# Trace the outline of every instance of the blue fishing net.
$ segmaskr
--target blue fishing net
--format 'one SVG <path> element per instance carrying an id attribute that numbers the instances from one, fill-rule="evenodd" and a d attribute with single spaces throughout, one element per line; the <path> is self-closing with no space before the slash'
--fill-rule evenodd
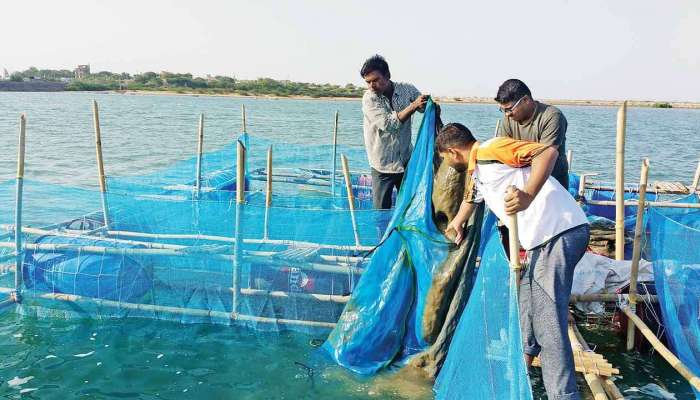
<path id="1" fill-rule="evenodd" d="M 435 129 L 435 105 L 429 101 L 419 131 L 417 141 L 398 196 L 395 209 L 381 244 L 374 252 L 368 266 L 354 291 L 337 325 L 323 346 L 335 361 L 346 368 L 361 374 L 372 374 L 392 363 L 401 363 L 427 347 L 421 324 L 426 295 L 431 285 L 433 271 L 446 256 L 450 245 L 436 227 L 432 219 L 431 199 L 433 180 L 433 164 Z"/>
<path id="2" fill-rule="evenodd" d="M 647 215 L 651 238 L 651 252 L 656 288 L 664 323 L 671 347 L 676 356 L 696 375 L 700 374 L 700 254 L 696 245 L 700 242 L 700 209 L 651 208 Z M 692 195 L 680 201 L 686 203 L 698 203 L 698 195 Z M 696 398 L 700 398 L 700 393 L 696 392 Z"/>
<path id="3" fill-rule="evenodd" d="M 532 390 L 523 357 L 518 307 L 516 274 L 512 273 L 501 242 L 494 215 L 490 213 L 484 223 L 482 231 L 481 262 L 469 301 L 460 321 L 449 350 L 447 359 L 435 384 L 436 398 L 448 400 L 455 399 L 532 399 Z"/>

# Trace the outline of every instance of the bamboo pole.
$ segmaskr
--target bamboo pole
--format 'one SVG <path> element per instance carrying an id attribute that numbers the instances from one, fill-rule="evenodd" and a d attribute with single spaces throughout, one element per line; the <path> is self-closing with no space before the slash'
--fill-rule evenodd
<path id="1" fill-rule="evenodd" d="M 99 185 L 100 189 L 104 221 L 104 226 L 108 227 L 110 222 L 108 212 L 108 205 L 106 193 L 107 189 L 104 167 L 101 138 L 101 133 L 99 113 L 98 103 L 93 99 L 93 119 L 95 138 Z"/>
<path id="2" fill-rule="evenodd" d="M 87 303 L 105 307 L 120 309 L 139 310 L 157 313 L 203 317 L 211 317 L 225 319 L 229 319 L 233 321 L 253 322 L 280 325 L 302 326 L 331 329 L 335 327 L 336 323 L 302 320 L 297 320 L 255 316 L 237 313 L 237 314 L 218 311 L 180 307 L 166 306 L 115 301 L 83 296 L 59 293 L 44 293 L 35 295 L 37 297 L 47 299 L 57 300 L 74 303 Z"/>
<path id="3" fill-rule="evenodd" d="M 635 324 L 640 331 L 659 354 L 677 371 L 683 376 L 696 391 L 700 391 L 700 379 L 692 372 L 688 368 L 683 362 L 679 359 L 662 343 L 642 320 L 628 307 L 621 307 L 621 309 L 628 317 L 631 323 Z"/>
<path id="4" fill-rule="evenodd" d="M 343 154 L 341 156 L 346 187 L 349 207 L 355 242 L 355 246 L 360 246 L 360 241 L 358 229 L 355 214 L 354 193 L 353 195 L 352 186 L 350 172 L 347 157 Z"/>
<path id="5" fill-rule="evenodd" d="M 245 288 L 240 289 L 240 294 L 250 296 L 266 296 L 278 298 L 283 298 L 287 299 L 292 298 L 297 298 L 309 300 L 314 300 L 326 302 L 331 302 L 344 304 L 348 302 L 350 297 L 349 295 L 344 296 L 327 294 L 320 294 L 296 292 L 274 291 Z"/>
<path id="6" fill-rule="evenodd" d="M 698 190 L 698 185 L 700 185 L 700 162 L 699 160 L 694 176 L 693 180 L 690 187 L 690 191 L 693 192 L 697 190 Z"/>
<path id="7" fill-rule="evenodd" d="M 247 133 L 247 128 L 246 111 L 245 106 L 243 103 L 241 106 L 242 124 L 242 129 L 243 133 Z"/>
<path id="8" fill-rule="evenodd" d="M 270 209 L 272 201 L 272 181 L 273 183 L 272 174 L 272 146 L 270 145 L 267 152 L 267 169 L 266 173 L 267 177 L 266 184 L 266 198 L 265 205 L 264 228 L 264 232 L 263 236 L 265 240 L 269 238 L 269 223 Z"/>
<path id="9" fill-rule="evenodd" d="M 622 299 L 628 300 L 629 301 L 631 297 L 635 298 L 637 302 L 646 302 L 657 303 L 659 298 L 655 295 L 651 295 L 647 294 L 643 295 L 636 294 L 632 296 L 628 294 L 602 293 L 598 294 L 571 295 L 569 303 L 579 303 L 602 302 L 616 303 Z"/>
<path id="10" fill-rule="evenodd" d="M 23 185 L 25 162 L 26 117 L 26 114 L 21 114 L 20 118 L 18 144 L 17 173 L 16 177 L 15 216 L 15 241 L 14 246 L 16 254 L 15 261 L 15 290 L 14 299 L 19 301 L 19 293 L 22 282 L 23 263 L 22 240 L 22 218 L 23 196 Z"/>
<path id="11" fill-rule="evenodd" d="M 625 243 L 624 230 L 624 218 L 625 214 L 624 207 L 624 167 L 626 116 L 627 102 L 625 101 L 619 109 L 617 116 L 616 154 L 616 189 L 615 193 L 616 199 L 616 212 L 615 229 L 616 237 L 615 260 L 624 260 L 624 247 Z"/>
<path id="12" fill-rule="evenodd" d="M 245 173 L 246 151 L 243 145 L 240 141 L 237 141 L 237 162 L 236 166 L 237 170 L 236 181 L 236 200 L 239 204 L 245 202 Z"/>
<path id="13" fill-rule="evenodd" d="M 613 395 L 615 393 L 619 394 L 619 391 L 613 382 L 607 377 L 602 377 L 597 374 L 589 373 L 585 373 L 584 377 L 596 399 L 609 399 L 616 400 L 622 398 L 624 398 Z M 591 350 L 584 338 L 582 336 L 575 323 L 571 322 L 569 325 L 569 336 L 571 340 L 585 352 L 590 352 Z"/>
<path id="14" fill-rule="evenodd" d="M 264 239 L 243 239 L 241 242 L 251 244 L 264 244 L 288 246 L 327 249 L 352 252 L 357 251 L 364 252 L 373 250 L 374 246 L 334 245 L 303 241 Z M 172 234 L 150 233 L 123 231 L 108 231 L 107 234 L 111 236 L 136 237 L 157 239 L 164 240 L 177 240 L 182 239 L 203 240 L 219 242 L 235 243 L 237 239 L 229 237 L 212 235 L 190 234 Z"/>
<path id="15" fill-rule="evenodd" d="M 513 273 L 517 273 L 518 278 L 516 283 L 519 285 L 519 272 L 521 268 L 520 261 L 520 247 L 518 235 L 518 228 L 517 213 L 509 215 L 508 227 L 509 237 L 509 259 L 511 268 Z M 507 194 L 513 193 L 515 187 L 511 186 L 507 189 Z"/>
<path id="16" fill-rule="evenodd" d="M 630 285 L 629 289 L 630 297 L 630 307 L 633 312 L 636 312 L 637 299 L 635 295 L 637 294 L 637 284 L 639 267 L 639 263 L 641 256 L 641 246 L 642 232 L 644 225 L 644 214 L 649 165 L 649 160 L 645 158 L 642 163 L 640 179 L 640 189 L 638 201 L 639 205 L 637 209 L 633 247 L 633 253 L 631 266 Z M 635 331 L 634 324 L 629 323 L 627 331 L 627 341 L 626 345 L 627 351 L 631 351 L 634 347 Z"/>
<path id="17" fill-rule="evenodd" d="M 333 148 L 331 176 L 331 193 L 332 197 L 335 197 L 336 191 L 336 181 L 337 159 L 337 140 L 339 120 L 339 112 L 336 110 L 335 115 L 333 134 Z"/>
<path id="18" fill-rule="evenodd" d="M 649 207 L 670 208 L 679 208 L 696 209 L 700 209 L 700 204 L 694 203 L 680 203 L 664 202 L 648 201 L 644 204 Z M 617 201 L 597 200 L 589 200 L 585 203 L 593 205 L 617 206 Z M 623 206 L 629 206 L 638 207 L 639 205 L 638 201 L 625 201 Z"/>
<path id="19" fill-rule="evenodd" d="M 573 150 L 567 150 L 567 162 L 569 171 L 573 170 L 572 169 L 573 154 Z"/>
<path id="20" fill-rule="evenodd" d="M 201 188 L 202 166 L 203 145 L 204 135 L 204 114 L 202 113 L 199 118 L 198 133 L 198 140 L 197 155 L 196 164 L 195 195 L 198 199 L 200 192 Z"/>
<path id="21" fill-rule="evenodd" d="M 234 247 L 233 267 L 232 276 L 232 314 L 237 314 L 238 310 L 240 289 L 239 285 L 241 264 L 242 260 L 242 253 L 240 235 L 240 226 L 242 217 L 241 214 L 243 209 L 243 205 L 240 202 L 236 204 L 236 211 L 234 233 L 236 240 Z"/>
<path id="22" fill-rule="evenodd" d="M 498 118 L 496 125 L 494 133 L 494 137 L 497 137 L 498 135 L 498 133 L 500 125 L 501 120 L 499 119 Z"/>
<path id="23" fill-rule="evenodd" d="M 236 255 L 216 253 L 217 250 L 190 248 L 177 249 L 163 248 L 127 248 L 96 246 L 84 246 L 69 244 L 26 243 L 22 246 L 25 250 L 64 253 L 74 253 L 104 255 L 131 256 L 153 256 L 176 257 L 200 257 L 205 256 L 210 259 L 235 262 Z M 271 257 L 269 253 L 255 254 L 255 252 L 241 251 L 240 257 L 242 261 L 283 267 L 287 267 L 291 264 L 303 270 L 342 274 L 354 274 L 361 275 L 364 269 L 348 265 L 326 264 L 317 262 L 299 261 Z M 0 248 L 16 248 L 13 243 L 0 242 Z"/>

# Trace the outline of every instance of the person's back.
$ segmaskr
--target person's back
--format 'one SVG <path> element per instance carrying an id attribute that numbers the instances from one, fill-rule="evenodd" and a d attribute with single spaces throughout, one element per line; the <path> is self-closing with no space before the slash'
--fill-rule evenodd
<path id="1" fill-rule="evenodd" d="M 493 138 L 481 144 L 477 150 L 477 162 L 473 177 L 477 185 L 477 189 L 490 209 L 503 221 L 507 220 L 504 198 L 508 186 L 513 186 L 523 189 L 531 174 L 531 167 L 527 164 L 528 160 L 519 159 L 517 155 L 537 151 L 544 148 L 542 144 L 522 142 L 506 138 Z M 577 226 L 587 223 L 587 219 L 580 207 L 568 192 L 557 180 L 550 175 L 528 208 L 519 212 L 519 236 L 522 247 L 528 250 L 546 242 L 560 233 Z"/>

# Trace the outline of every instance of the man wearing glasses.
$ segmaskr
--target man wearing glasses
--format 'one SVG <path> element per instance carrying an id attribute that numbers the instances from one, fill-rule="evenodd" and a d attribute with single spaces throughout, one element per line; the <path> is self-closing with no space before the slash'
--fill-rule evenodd
<path id="1" fill-rule="evenodd" d="M 568 190 L 568 165 L 566 157 L 566 140 L 567 120 L 561 111 L 557 108 L 534 100 L 528 87 L 521 81 L 517 79 L 508 79 L 499 88 L 495 99 L 504 115 L 497 132 L 497 136 L 539 143 L 550 146 L 558 151 L 558 157 L 551 174 L 564 188 Z M 530 203 L 532 199 L 523 198 L 519 200 Z"/>

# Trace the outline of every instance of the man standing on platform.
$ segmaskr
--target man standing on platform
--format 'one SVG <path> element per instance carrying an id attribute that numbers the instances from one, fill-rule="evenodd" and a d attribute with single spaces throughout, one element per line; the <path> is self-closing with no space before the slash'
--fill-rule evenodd
<path id="1" fill-rule="evenodd" d="M 561 111 L 556 107 L 539 102 L 533 99 L 529 88 L 521 81 L 517 79 L 508 79 L 499 88 L 495 99 L 504 115 L 497 132 L 497 136 L 540 143 L 552 147 L 559 153 L 551 175 L 568 191 L 568 163 L 566 157 L 566 140 L 567 120 Z"/>
<path id="2" fill-rule="evenodd" d="M 411 117 L 416 111 L 423 112 L 428 96 L 422 94 L 411 84 L 392 81 L 388 65 L 385 59 L 379 55 L 374 55 L 365 61 L 360 72 L 368 87 L 362 100 L 364 142 L 372 174 L 373 206 L 377 209 L 390 209 L 392 205 L 392 193 L 395 186 L 399 190 L 412 150 L 411 133 Z"/>

